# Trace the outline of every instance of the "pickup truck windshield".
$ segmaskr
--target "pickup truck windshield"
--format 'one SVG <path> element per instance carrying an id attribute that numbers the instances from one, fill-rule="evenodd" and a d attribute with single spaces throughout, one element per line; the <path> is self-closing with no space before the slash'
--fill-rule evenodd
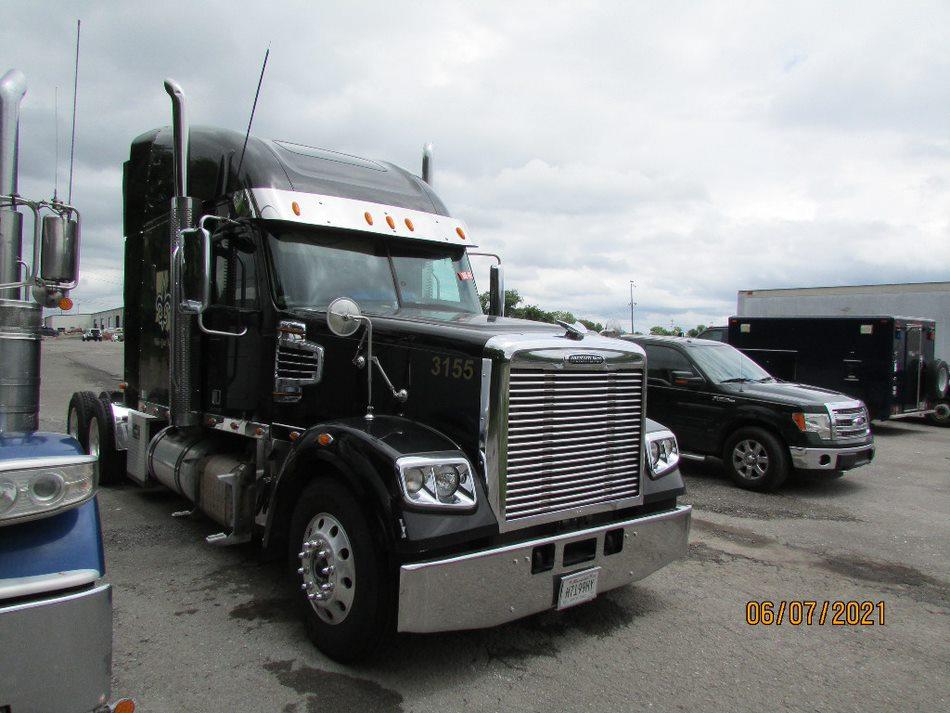
<path id="1" fill-rule="evenodd" d="M 269 227 L 268 243 L 273 265 L 278 304 L 287 309 L 299 308 L 324 311 L 333 299 L 344 296 L 354 299 L 367 314 L 392 315 L 404 310 L 425 310 L 427 316 L 449 318 L 460 313 L 482 313 L 468 258 L 460 247 L 425 244 L 411 239 L 395 243 L 393 239 L 334 231 L 319 231 L 293 226 L 284 227 Z"/>
<path id="2" fill-rule="evenodd" d="M 771 381 L 772 377 L 759 365 L 740 351 L 728 345 L 694 345 L 688 347 L 689 354 L 710 380 L 716 383 L 763 381 Z"/>

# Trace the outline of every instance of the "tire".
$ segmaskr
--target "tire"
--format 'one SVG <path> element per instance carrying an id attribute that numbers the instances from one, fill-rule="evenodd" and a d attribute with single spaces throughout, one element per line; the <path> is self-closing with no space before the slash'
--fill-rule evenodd
<path id="1" fill-rule="evenodd" d="M 383 550 L 374 540 L 366 517 L 348 488 L 330 478 L 316 478 L 305 488 L 298 501 L 291 521 L 288 560 L 289 567 L 308 635 L 317 648 L 329 657 L 341 663 L 353 662 L 370 656 L 392 632 L 395 610 L 394 578 L 388 576 Z M 319 592 L 320 585 L 333 587 L 330 592 Z M 328 596 L 325 602 L 310 598 L 319 595 Z M 335 571 L 326 575 L 327 565 L 332 565 Z"/>
<path id="2" fill-rule="evenodd" d="M 950 400 L 944 400 L 937 404 L 936 404 L 934 413 L 928 414 L 926 417 L 931 424 L 944 427 L 950 427 Z"/>
<path id="3" fill-rule="evenodd" d="M 941 401 L 947 397 L 950 386 L 950 370 L 947 363 L 941 359 L 937 359 L 928 363 L 925 368 L 925 376 L 926 394 L 929 399 L 933 401 Z"/>
<path id="4" fill-rule="evenodd" d="M 778 489 L 787 478 L 790 470 L 790 460 L 785 446 L 777 437 L 767 430 L 755 426 L 738 429 L 727 441 L 723 453 L 723 463 L 727 472 L 736 485 L 745 489 L 768 492 Z"/>
<path id="5" fill-rule="evenodd" d="M 87 435 L 88 453 L 99 456 L 99 484 L 104 486 L 113 485 L 122 481 L 125 473 L 125 452 L 116 450 L 114 423 L 110 402 L 99 397 L 94 403 L 94 408 L 88 422 Z"/>
<path id="6" fill-rule="evenodd" d="M 89 421 L 95 409 L 96 398 L 90 391 L 74 392 L 71 398 L 67 410 L 67 417 L 66 421 L 67 433 L 78 440 L 84 452 L 89 453 L 88 435 Z"/>

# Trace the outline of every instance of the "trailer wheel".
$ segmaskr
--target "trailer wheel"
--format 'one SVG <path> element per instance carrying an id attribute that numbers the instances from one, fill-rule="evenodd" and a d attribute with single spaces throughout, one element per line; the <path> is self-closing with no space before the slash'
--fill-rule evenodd
<path id="1" fill-rule="evenodd" d="M 300 496 L 291 521 L 290 534 L 289 565 L 308 634 L 317 648 L 334 660 L 346 663 L 365 658 L 374 652 L 388 635 L 394 618 L 395 601 L 382 550 L 373 540 L 367 520 L 356 500 L 344 485 L 327 478 L 318 478 L 311 482 Z"/>
<path id="2" fill-rule="evenodd" d="M 927 415 L 927 420 L 932 424 L 944 427 L 950 427 L 950 401 L 944 400 L 937 404 L 936 404 L 934 412 Z"/>
<path id="3" fill-rule="evenodd" d="M 789 458 L 783 443 L 771 433 L 761 428 L 748 427 L 737 430 L 728 440 L 724 449 L 723 462 L 728 474 L 737 485 L 745 489 L 770 492 L 775 490 L 783 484 L 789 473 Z"/>
<path id="4" fill-rule="evenodd" d="M 67 428 L 67 433 L 78 440 L 84 452 L 89 453 L 88 435 L 89 419 L 94 411 L 97 400 L 90 391 L 74 392 L 68 405 L 66 422 Z"/>
<path id="5" fill-rule="evenodd" d="M 925 368 L 926 390 L 927 396 L 934 401 L 939 401 L 946 398 L 948 394 L 948 387 L 950 387 L 950 370 L 946 361 L 938 359 L 928 363 Z"/>
<path id="6" fill-rule="evenodd" d="M 98 456 L 99 462 L 99 485 L 111 485 L 121 482 L 125 472 L 125 452 L 118 451 L 115 444 L 115 435 L 114 422 L 110 403 L 100 397 L 94 401 L 92 413 L 88 420 L 87 435 L 88 453 Z"/>

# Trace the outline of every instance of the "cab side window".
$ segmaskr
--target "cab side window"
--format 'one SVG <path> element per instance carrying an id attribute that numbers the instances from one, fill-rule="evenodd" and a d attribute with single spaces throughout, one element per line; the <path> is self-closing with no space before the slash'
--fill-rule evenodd
<path id="1" fill-rule="evenodd" d="M 252 310 L 258 307 L 257 275 L 254 243 L 247 235 L 232 234 L 214 237 L 212 251 L 212 265 L 213 269 L 212 290 L 212 304 L 222 307 L 228 307 L 240 310 Z"/>
<path id="2" fill-rule="evenodd" d="M 685 371 L 696 372 L 689 360 L 679 351 L 670 347 L 651 345 L 643 345 L 647 355 L 648 373 L 648 383 L 652 385 L 669 386 L 673 385 L 672 371 Z"/>

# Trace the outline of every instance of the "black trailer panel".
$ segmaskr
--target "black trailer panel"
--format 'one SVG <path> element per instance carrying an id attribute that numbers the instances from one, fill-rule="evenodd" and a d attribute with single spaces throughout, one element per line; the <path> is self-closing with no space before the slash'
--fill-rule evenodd
<path id="1" fill-rule="evenodd" d="M 868 407 L 872 418 L 882 420 L 893 416 L 929 410 L 935 400 L 927 382 L 928 366 L 935 362 L 934 348 L 935 326 L 933 320 L 888 316 L 857 316 L 853 317 L 733 317 L 729 319 L 728 342 L 743 351 L 778 378 L 833 389 L 862 400 Z"/>

